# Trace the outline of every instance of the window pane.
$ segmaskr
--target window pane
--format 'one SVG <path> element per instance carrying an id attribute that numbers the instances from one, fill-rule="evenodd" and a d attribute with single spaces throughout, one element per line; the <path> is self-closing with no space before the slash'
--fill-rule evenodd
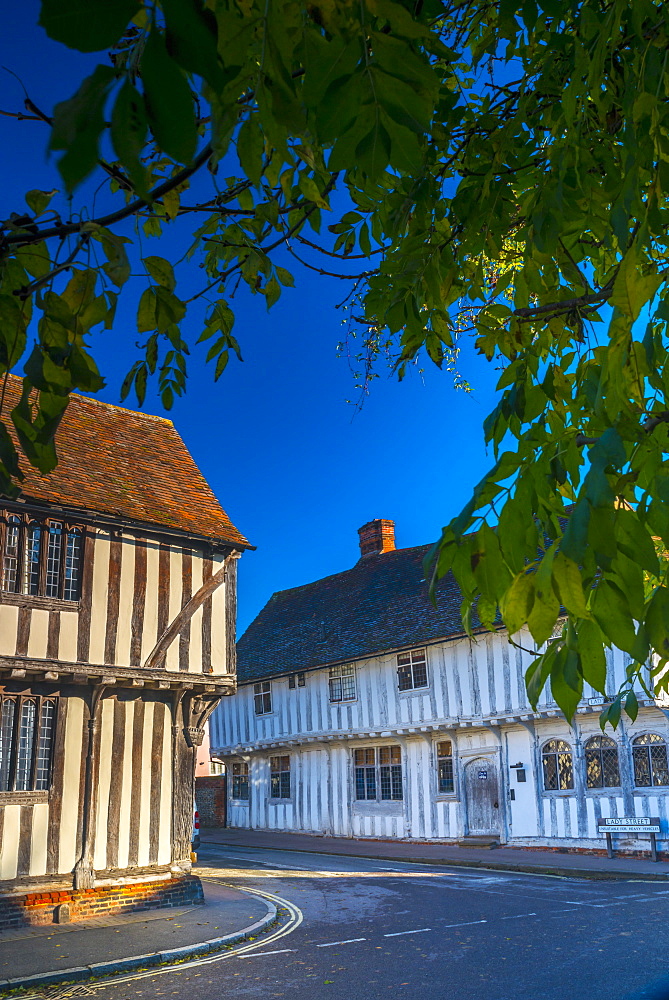
<path id="1" fill-rule="evenodd" d="M 342 700 L 354 700 L 356 696 L 355 683 L 355 677 L 352 666 L 351 668 L 343 668 L 351 672 L 347 673 L 342 673 L 341 684 Z"/>
<path id="2" fill-rule="evenodd" d="M 290 798 L 290 771 L 285 771 L 281 773 L 281 798 Z"/>
<path id="3" fill-rule="evenodd" d="M 389 764 L 391 757 L 391 748 L 387 746 L 379 747 L 379 764 Z"/>
<path id="4" fill-rule="evenodd" d="M 649 753 L 647 747 L 643 746 L 633 746 L 633 758 L 635 785 L 639 787 L 649 787 L 651 784 L 651 774 Z"/>
<path id="5" fill-rule="evenodd" d="M 55 703 L 51 701 L 43 701 L 40 722 L 35 785 L 36 790 L 48 790 L 50 782 L 52 750 L 54 734 L 55 714 Z"/>
<path id="6" fill-rule="evenodd" d="M 586 783 L 588 788 L 598 788 L 603 787 L 603 774 L 600 753 L 599 749 L 586 749 L 585 753 L 586 771 Z"/>
<path id="7" fill-rule="evenodd" d="M 652 772 L 652 781 L 653 785 L 669 785 L 669 769 L 667 765 L 667 752 L 666 745 L 652 745 L 650 748 L 650 753 Z"/>
<path id="8" fill-rule="evenodd" d="M 413 669 L 413 684 L 414 688 L 424 687 L 427 686 L 427 671 L 426 662 L 414 664 Z"/>
<path id="9" fill-rule="evenodd" d="M 405 666 L 399 666 L 397 671 L 398 675 L 398 684 L 399 690 L 410 690 L 412 687 L 412 679 L 411 668 L 410 664 Z"/>
<path id="10" fill-rule="evenodd" d="M 437 755 L 440 757 L 448 757 L 452 756 L 452 746 L 451 741 L 445 741 L 437 744 Z"/>
<path id="11" fill-rule="evenodd" d="M 67 533 L 65 571 L 63 599 L 68 600 L 75 601 L 79 600 L 80 592 L 80 588 L 79 584 L 80 578 L 81 553 L 82 537 L 81 532 L 77 530 L 72 530 Z"/>
<path id="12" fill-rule="evenodd" d="M 376 799 L 376 772 L 374 767 L 365 767 L 367 799 Z"/>
<path id="13" fill-rule="evenodd" d="M 603 744 L 601 752 L 603 780 L 604 787 L 616 787 L 621 785 L 620 777 L 617 746 L 610 747 Z"/>
<path id="14" fill-rule="evenodd" d="M 334 702 L 338 702 L 342 700 L 342 679 L 338 677 L 333 677 L 331 676 L 329 681 L 330 693 L 330 701 Z"/>
<path id="15" fill-rule="evenodd" d="M 571 753 L 562 752 L 557 755 L 559 778 L 559 786 L 560 790 L 565 790 L 573 788 L 573 776 L 572 757 Z"/>
<path id="16" fill-rule="evenodd" d="M 39 569 L 40 545 L 42 530 L 41 526 L 36 524 L 29 524 L 26 529 L 26 537 L 24 557 L 23 593 L 37 595 L 39 591 Z"/>
<path id="17" fill-rule="evenodd" d="M 392 800 L 401 800 L 403 796 L 402 787 L 402 773 L 400 765 L 393 765 L 391 768 L 392 792 Z"/>
<path id="18" fill-rule="evenodd" d="M 556 755 L 551 753 L 544 753 L 542 758 L 544 777 L 544 788 L 547 790 L 557 790 L 558 786 L 557 765 Z"/>
<path id="19" fill-rule="evenodd" d="M 391 763 L 396 764 L 401 764 L 401 748 L 398 746 L 391 746 L 390 749 L 390 757 Z"/>
<path id="20" fill-rule="evenodd" d="M 280 775 L 277 773 L 272 773 L 270 783 L 270 793 L 272 798 L 280 798 Z"/>
<path id="21" fill-rule="evenodd" d="M 262 695 L 263 701 L 263 714 L 267 714 L 272 711 L 271 700 L 271 694 L 266 692 Z"/>
<path id="22" fill-rule="evenodd" d="M 380 796 L 382 800 L 388 800 L 392 798 L 391 777 L 391 768 L 388 766 L 382 766 L 379 768 L 380 778 L 380 790 L 381 794 Z"/>
<path id="23" fill-rule="evenodd" d="M 270 757 L 270 769 L 273 773 L 280 770 L 280 760 L 281 758 L 277 756 Z"/>
<path id="24" fill-rule="evenodd" d="M 35 737 L 36 703 L 31 700 L 27 700 L 22 703 L 19 725 L 19 736 L 15 790 L 29 790 L 31 782 L 31 774 L 32 756 Z"/>
<path id="25" fill-rule="evenodd" d="M 4 699 L 2 703 L 2 710 L 0 718 L 0 791 L 10 791 L 11 773 L 11 753 L 16 703 L 14 699 Z"/>
<path id="26" fill-rule="evenodd" d="M 440 759 L 438 767 L 439 787 L 439 793 L 449 793 L 454 791 L 453 761 L 451 757 Z"/>
<path id="27" fill-rule="evenodd" d="M 46 568 L 45 591 L 46 596 L 56 598 L 60 597 L 60 574 L 62 554 L 62 524 L 58 522 L 52 522 L 49 527 L 47 551 L 47 563 Z"/>
<path id="28" fill-rule="evenodd" d="M 355 767 L 355 774 L 356 798 L 358 800 L 364 800 L 366 796 L 365 771 L 365 767 Z"/>
<path id="29" fill-rule="evenodd" d="M 7 518 L 3 559 L 3 569 L 2 590 L 14 592 L 18 589 L 18 563 L 20 520 L 17 516 L 11 515 Z"/>

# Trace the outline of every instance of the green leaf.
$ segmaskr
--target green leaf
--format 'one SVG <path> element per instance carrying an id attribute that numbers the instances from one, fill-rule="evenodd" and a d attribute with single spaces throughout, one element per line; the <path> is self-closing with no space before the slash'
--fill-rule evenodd
<path id="1" fill-rule="evenodd" d="M 137 316 L 137 328 L 138 332 L 148 332 L 156 329 L 157 324 L 156 319 L 156 303 L 155 288 L 152 286 L 144 290 L 139 302 Z"/>
<path id="2" fill-rule="evenodd" d="M 22 311 L 19 301 L 15 296 L 0 294 L 0 369 L 7 371 L 14 367 L 24 352 L 26 344 L 26 319 Z"/>
<path id="3" fill-rule="evenodd" d="M 648 638 L 653 648 L 662 661 L 669 660 L 669 588 L 660 585 L 655 591 L 651 599 L 646 615 L 645 622 Z"/>
<path id="4" fill-rule="evenodd" d="M 583 591 L 583 583 L 580 571 L 576 563 L 561 552 L 557 552 L 553 561 L 553 574 L 557 588 L 559 598 L 563 606 L 570 612 L 580 618 L 588 618 L 589 614 Z"/>
<path id="5" fill-rule="evenodd" d="M 26 202 L 37 218 L 45 211 L 53 197 L 57 192 L 57 188 L 50 191 L 45 191 L 34 189 L 25 194 Z"/>
<path id="6" fill-rule="evenodd" d="M 376 180 L 389 163 L 391 146 L 390 137 L 377 116 L 374 126 L 356 146 L 356 159 L 361 170 L 372 180 Z"/>
<path id="7" fill-rule="evenodd" d="M 19 262 L 32 277 L 39 278 L 49 273 L 51 266 L 51 261 L 47 245 L 44 240 L 38 243 L 22 247 L 17 251 L 16 257 Z"/>
<path id="8" fill-rule="evenodd" d="M 588 544 L 588 531 L 590 516 L 590 506 L 586 501 L 580 500 L 570 515 L 568 521 L 561 544 L 561 550 L 565 556 L 578 564 L 582 561 L 585 552 Z"/>
<path id="9" fill-rule="evenodd" d="M 85 79 L 76 94 L 70 99 L 56 105 L 49 147 L 52 150 L 66 150 L 58 162 L 58 168 L 68 191 L 72 192 L 95 168 L 99 157 L 99 138 L 105 126 L 104 117 L 104 107 L 115 76 L 114 70 L 110 66 L 98 65 L 92 75 Z"/>
<path id="10" fill-rule="evenodd" d="M 592 610 L 595 618 L 603 633 L 614 645 L 630 654 L 634 653 L 636 638 L 634 623 L 624 596 L 617 586 L 606 580 L 600 580 L 596 588 L 592 602 Z"/>
<path id="11" fill-rule="evenodd" d="M 578 648 L 584 680 L 591 685 L 593 689 L 603 694 L 606 694 L 606 659 L 601 632 L 596 622 L 586 620 L 579 623 L 578 632 Z"/>
<path id="12" fill-rule="evenodd" d="M 266 297 L 267 307 L 268 309 L 278 301 L 281 293 L 280 285 L 273 275 L 266 284 L 264 288 L 264 293 Z"/>
<path id="13" fill-rule="evenodd" d="M 111 124 L 111 140 L 117 156 L 139 196 L 144 198 L 148 195 L 147 172 L 140 159 L 146 143 L 147 133 L 147 120 L 142 97 L 129 80 L 126 80 L 118 93 L 112 113 Z"/>
<path id="14" fill-rule="evenodd" d="M 236 148 L 238 158 L 243 171 L 255 185 L 259 184 L 263 169 L 264 137 L 260 127 L 258 114 L 252 114 L 242 125 L 238 134 Z"/>
<path id="15" fill-rule="evenodd" d="M 192 94 L 184 73 L 168 53 L 162 35 L 153 27 L 146 42 L 140 65 L 144 90 L 147 119 L 157 143 L 166 154 L 175 160 L 184 163 L 190 163 L 195 153 L 197 141 L 196 121 Z"/>
<path id="16" fill-rule="evenodd" d="M 222 91 L 226 83 L 226 78 L 218 61 L 216 21 L 209 10 L 195 0 L 161 0 L 166 22 L 166 41 L 171 56 L 183 69 L 202 76 L 216 92 Z"/>
<path id="17" fill-rule="evenodd" d="M 125 31 L 126 27 L 141 7 L 137 0 L 42 0 L 39 23 L 51 38 L 81 52 L 91 52 L 112 48 Z"/>
<path id="18" fill-rule="evenodd" d="M 500 606 L 504 622 L 510 634 L 514 635 L 526 624 L 532 609 L 534 598 L 534 574 L 518 573 L 502 598 Z"/>
<path id="19" fill-rule="evenodd" d="M 294 279 L 292 274 L 286 269 L 277 265 L 275 268 L 275 272 L 278 279 L 283 286 L 294 287 Z"/>
<path id="20" fill-rule="evenodd" d="M 143 262 L 150 276 L 159 284 L 170 291 L 174 291 L 176 285 L 176 281 L 172 266 L 166 259 L 156 256 L 143 257 Z"/>
<path id="21" fill-rule="evenodd" d="M 612 306 L 616 307 L 633 321 L 637 319 L 643 307 L 654 295 L 662 280 L 659 274 L 643 274 L 639 262 L 635 243 L 625 255 L 620 265 L 613 287 L 612 293 L 609 301 Z"/>
<path id="22" fill-rule="evenodd" d="M 624 705 L 625 711 L 630 718 L 632 722 L 635 722 L 638 714 L 638 709 L 639 707 L 637 698 L 634 690 L 630 690 L 625 699 Z"/>
<path id="23" fill-rule="evenodd" d="M 551 693 L 568 722 L 572 720 L 582 696 L 583 682 L 578 666 L 578 655 L 564 646 L 556 652 L 550 675 Z"/>

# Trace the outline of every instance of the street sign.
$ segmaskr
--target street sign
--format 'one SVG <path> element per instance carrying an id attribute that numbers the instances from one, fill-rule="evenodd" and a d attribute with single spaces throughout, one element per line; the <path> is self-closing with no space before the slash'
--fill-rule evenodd
<path id="1" fill-rule="evenodd" d="M 656 834 L 660 833 L 660 821 L 659 817 L 610 817 L 598 819 L 597 824 L 600 833 L 643 833 L 648 834 L 652 833 Z"/>
<path id="2" fill-rule="evenodd" d="M 487 769 L 486 771 L 482 769 L 478 771 L 478 778 L 482 780 L 486 780 L 488 775 Z"/>

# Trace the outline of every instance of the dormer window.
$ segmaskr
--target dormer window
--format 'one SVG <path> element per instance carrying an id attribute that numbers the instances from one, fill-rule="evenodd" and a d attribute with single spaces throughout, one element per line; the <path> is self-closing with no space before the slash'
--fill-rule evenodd
<path id="1" fill-rule="evenodd" d="M 26 514 L 2 510 L 0 514 L 0 539 L 1 571 L 0 588 L 3 592 L 72 601 L 79 601 L 83 542 L 83 529 L 61 520 L 51 519 L 38 519 Z"/>

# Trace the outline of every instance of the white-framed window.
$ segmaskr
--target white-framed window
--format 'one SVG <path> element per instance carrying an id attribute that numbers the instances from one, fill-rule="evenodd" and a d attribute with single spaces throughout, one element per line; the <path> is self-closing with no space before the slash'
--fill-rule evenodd
<path id="1" fill-rule="evenodd" d="M 291 792 L 290 769 L 290 755 L 282 755 L 270 757 L 270 797 L 273 799 L 286 799 L 290 798 Z"/>
<path id="2" fill-rule="evenodd" d="M 356 699 L 356 687 L 355 668 L 353 664 L 344 665 L 331 667 L 329 673 L 329 690 L 331 702 L 338 702 L 351 701 Z"/>
<path id="3" fill-rule="evenodd" d="M 397 665 L 398 687 L 400 691 L 412 690 L 427 687 L 428 683 L 426 655 L 425 649 L 419 649 L 397 654 Z"/>
<path id="4" fill-rule="evenodd" d="M 574 785 L 573 774 L 573 756 L 571 746 L 563 740 L 553 739 L 546 742 L 542 749 L 542 762 L 544 782 L 544 789 L 548 791 L 563 791 L 573 789 Z"/>
<path id="5" fill-rule="evenodd" d="M 439 794 L 449 794 L 454 792 L 454 773 L 452 744 L 451 740 L 447 740 L 437 743 L 437 766 L 438 788 Z"/>
<path id="6" fill-rule="evenodd" d="M 261 715 L 271 713 L 272 709 L 271 692 L 271 681 L 262 681 L 254 684 L 254 706 L 256 715 Z"/>
<path id="7" fill-rule="evenodd" d="M 669 769 L 666 740 L 654 732 L 635 737 L 632 743 L 632 751 L 635 787 L 669 786 Z"/>
<path id="8" fill-rule="evenodd" d="M 397 746 L 382 746 L 380 747 L 368 747 L 355 749 L 354 754 L 356 800 L 403 800 L 403 790 L 401 756 L 401 748 Z"/>
<path id="9" fill-rule="evenodd" d="M 293 690 L 296 686 L 299 687 L 304 687 L 306 682 L 305 675 L 305 671 L 294 674 L 289 675 L 289 688 Z"/>
<path id="10" fill-rule="evenodd" d="M 231 767 L 232 779 L 232 798 L 242 800 L 249 800 L 249 766 L 247 762 L 233 762 Z"/>

